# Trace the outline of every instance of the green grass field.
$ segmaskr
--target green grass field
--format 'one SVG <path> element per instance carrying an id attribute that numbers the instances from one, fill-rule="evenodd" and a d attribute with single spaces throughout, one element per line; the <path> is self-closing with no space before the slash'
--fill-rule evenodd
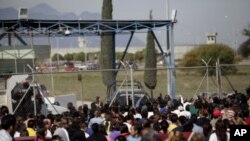
<path id="1" fill-rule="evenodd" d="M 81 72 L 60 73 L 46 74 L 36 74 L 35 81 L 46 85 L 49 91 L 51 96 L 59 95 L 72 94 L 76 94 L 78 100 L 94 100 L 96 96 L 101 96 L 104 100 L 106 97 L 106 93 L 107 91 L 106 86 L 103 85 L 102 80 L 101 71 L 83 71 Z M 207 92 L 206 77 L 202 84 L 201 82 L 204 75 L 199 75 L 194 73 L 190 74 L 183 73 L 183 71 L 177 70 L 176 73 L 176 91 L 178 96 L 180 94 L 186 97 L 191 97 L 197 92 L 198 93 Z M 245 89 L 250 85 L 250 74 L 248 68 L 242 68 L 238 69 L 238 74 L 232 75 L 228 75 L 228 78 L 234 87 L 237 91 L 245 93 Z M 166 70 L 157 70 L 157 86 L 153 92 L 155 98 L 161 93 L 166 96 L 167 92 L 167 78 L 166 74 L 167 74 Z M 146 91 L 150 94 L 150 90 L 145 87 L 143 80 L 143 75 L 144 71 L 134 71 L 133 75 L 134 79 L 139 80 L 144 87 Z M 209 76 L 209 92 L 217 92 L 216 80 L 216 76 Z M 230 86 L 225 77 L 222 76 L 222 90 L 224 93 L 233 92 L 232 88 Z M 117 78 L 117 80 L 124 80 L 126 76 L 126 71 L 119 71 Z M 82 75 L 82 81 L 78 81 L 78 75 Z M 130 74 L 127 78 L 130 79 Z M 198 89 L 200 85 L 200 89 Z"/>

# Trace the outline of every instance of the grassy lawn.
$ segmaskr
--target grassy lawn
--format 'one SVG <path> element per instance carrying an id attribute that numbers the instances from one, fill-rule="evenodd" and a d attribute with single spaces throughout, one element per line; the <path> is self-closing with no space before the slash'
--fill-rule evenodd
<path id="1" fill-rule="evenodd" d="M 76 94 L 78 100 L 94 100 L 96 96 L 101 96 L 104 100 L 106 97 L 106 86 L 103 85 L 102 80 L 101 71 L 81 71 L 83 72 L 67 73 L 41 74 L 37 74 L 35 78 L 36 82 L 41 83 L 46 85 L 49 91 L 51 96 L 60 95 L 72 94 Z M 180 94 L 186 97 L 192 97 L 196 93 L 206 92 L 207 84 L 206 77 L 203 82 L 201 83 L 203 76 L 195 74 L 186 74 L 180 71 L 176 71 L 176 91 L 178 96 Z M 245 89 L 249 86 L 250 82 L 250 75 L 249 70 L 245 68 L 237 75 L 228 75 L 228 78 L 234 87 L 237 91 L 245 93 Z M 161 93 L 166 96 L 167 92 L 167 74 L 166 70 L 157 70 L 157 85 L 154 91 L 154 97 L 157 97 Z M 209 76 L 209 92 L 217 92 L 216 80 L 216 76 Z M 134 79 L 139 80 L 144 87 L 149 94 L 151 91 L 144 86 L 143 77 L 143 71 L 134 71 L 133 74 Z M 222 76 L 222 92 L 232 92 L 230 85 L 227 81 L 225 77 Z M 126 71 L 119 71 L 117 78 L 117 80 L 124 80 L 126 77 Z M 78 81 L 78 75 L 82 75 L 82 81 Z M 130 79 L 130 71 L 128 74 L 128 79 Z M 199 85 L 200 89 L 198 91 Z"/>

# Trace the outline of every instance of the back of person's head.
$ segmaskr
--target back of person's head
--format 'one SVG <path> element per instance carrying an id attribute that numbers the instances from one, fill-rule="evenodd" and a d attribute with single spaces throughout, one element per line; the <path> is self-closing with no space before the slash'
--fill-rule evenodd
<path id="1" fill-rule="evenodd" d="M 155 122 L 153 125 L 153 129 L 158 132 L 160 132 L 161 128 L 161 126 L 159 122 Z"/>
<path id="2" fill-rule="evenodd" d="M 104 135 L 107 135 L 106 129 L 104 125 L 100 124 L 99 127 L 99 132 Z"/>
<path id="3" fill-rule="evenodd" d="M 94 133 L 98 133 L 99 131 L 99 125 L 97 123 L 93 123 L 91 129 L 92 127 L 92 129 Z"/>
<path id="4" fill-rule="evenodd" d="M 189 120 L 188 122 L 183 125 L 183 131 L 186 132 L 192 132 L 193 126 L 193 122 Z"/>
<path id="5" fill-rule="evenodd" d="M 171 114 L 170 116 L 170 120 L 172 123 L 176 123 L 178 120 L 178 115 L 176 114 Z"/>
<path id="6" fill-rule="evenodd" d="M 10 128 L 14 128 L 16 124 L 16 119 L 14 115 L 9 114 L 9 115 L 4 116 L 1 120 L 1 128 L 5 130 L 9 130 Z"/>
<path id="7" fill-rule="evenodd" d="M 62 117 L 63 116 L 58 114 L 54 116 L 54 121 L 56 122 L 60 122 Z"/>
<path id="8" fill-rule="evenodd" d="M 38 129 L 36 133 L 38 138 L 45 138 L 46 134 L 46 129 L 45 128 L 42 128 Z"/>
<path id="9" fill-rule="evenodd" d="M 1 105 L 0 111 L 0 115 L 8 115 L 9 114 L 9 110 L 8 107 L 3 105 L 2 107 Z"/>
<path id="10" fill-rule="evenodd" d="M 123 133 L 128 133 L 129 132 L 128 127 L 126 124 L 121 124 L 120 127 L 120 132 Z"/>
<path id="11" fill-rule="evenodd" d="M 197 116 L 194 114 L 192 114 L 190 120 L 194 123 L 196 123 L 197 119 Z"/>
<path id="12" fill-rule="evenodd" d="M 134 118 L 132 114 L 128 114 L 125 118 L 126 121 L 131 120 L 135 119 Z"/>
<path id="13" fill-rule="evenodd" d="M 141 114 L 142 118 L 147 118 L 148 116 L 148 110 L 144 109 L 141 111 Z"/>
<path id="14" fill-rule="evenodd" d="M 142 127 L 145 128 L 150 128 L 151 124 L 151 121 L 148 119 L 144 119 L 142 122 Z"/>
<path id="15" fill-rule="evenodd" d="M 120 135 L 116 137 L 115 140 L 116 141 L 127 141 L 126 137 L 121 135 Z"/>
<path id="16" fill-rule="evenodd" d="M 227 133 L 226 135 L 227 130 L 226 126 L 223 121 L 224 120 L 219 119 L 219 121 L 218 119 L 215 125 L 215 130 L 216 128 L 215 132 L 218 139 L 218 140 L 223 141 L 227 141 Z"/>
<path id="17" fill-rule="evenodd" d="M 141 141 L 158 141 L 159 139 L 157 135 L 155 134 L 151 128 L 147 128 L 142 130 L 142 134 Z"/>
<path id="18" fill-rule="evenodd" d="M 36 125 L 35 120 L 33 119 L 32 119 L 28 120 L 28 122 L 27 127 L 30 128 L 34 128 Z"/>
<path id="19" fill-rule="evenodd" d="M 137 123 L 133 125 L 134 130 L 137 131 L 137 134 L 141 135 L 142 127 L 142 125 L 138 123 Z"/>
<path id="20" fill-rule="evenodd" d="M 75 129 L 81 129 L 81 124 L 82 126 L 81 120 L 78 118 L 74 118 L 70 126 Z"/>
<path id="21" fill-rule="evenodd" d="M 206 123 L 202 126 L 203 128 L 203 133 L 205 137 L 208 137 L 210 134 L 212 130 L 212 125 L 210 123 Z"/>
<path id="22" fill-rule="evenodd" d="M 178 119 L 178 121 L 182 124 L 180 125 L 184 125 L 187 121 L 187 118 L 184 116 L 180 116 Z"/>
<path id="23" fill-rule="evenodd" d="M 58 135 L 53 135 L 51 139 L 51 141 L 62 141 L 61 137 Z"/>
<path id="24" fill-rule="evenodd" d="M 169 126 L 168 122 L 166 120 L 162 120 L 160 124 L 161 124 L 161 128 L 165 134 L 166 132 L 167 134 L 167 130 Z"/>

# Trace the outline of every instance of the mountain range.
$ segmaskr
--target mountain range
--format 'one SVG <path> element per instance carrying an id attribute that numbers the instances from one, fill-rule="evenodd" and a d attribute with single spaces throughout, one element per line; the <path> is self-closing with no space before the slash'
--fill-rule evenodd
<path id="1" fill-rule="evenodd" d="M 76 15 L 76 14 L 71 12 L 69 13 L 62 13 L 48 5 L 43 3 L 44 4 L 39 4 L 35 6 L 28 9 L 28 18 L 31 19 L 52 20 L 100 20 L 102 16 L 98 13 L 92 13 L 87 11 L 83 11 L 80 15 Z M 18 19 L 18 10 L 11 7 L 7 8 L 0 9 L 0 20 L 14 19 Z M 78 47 L 78 42 L 77 37 L 73 37 L 69 38 L 64 38 L 63 40 L 59 40 L 60 44 L 59 42 L 60 47 Z M 87 42 L 87 46 L 92 47 L 100 47 L 100 37 L 92 36 L 88 36 L 90 37 L 86 37 Z M 126 35 L 122 35 L 116 36 L 116 46 L 126 46 L 129 36 L 129 35 L 124 34 Z M 136 46 L 143 46 L 146 44 L 138 38 L 134 36 L 131 45 Z M 41 38 L 36 40 L 35 44 L 42 44 L 47 41 L 46 40 L 46 39 Z M 51 42 L 52 46 L 57 46 L 55 43 Z"/>

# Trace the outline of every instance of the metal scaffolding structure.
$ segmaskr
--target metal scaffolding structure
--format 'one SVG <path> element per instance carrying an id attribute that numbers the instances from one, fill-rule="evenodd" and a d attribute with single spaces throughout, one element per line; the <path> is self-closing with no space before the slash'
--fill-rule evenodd
<path id="1" fill-rule="evenodd" d="M 140 32 L 146 33 L 149 31 L 154 34 L 154 38 L 161 52 L 166 65 L 168 70 L 168 82 L 167 86 L 168 90 L 168 94 L 173 98 L 176 98 L 175 70 L 174 51 L 174 40 L 173 36 L 174 32 L 174 25 L 177 21 L 167 20 L 46 20 L 26 19 L 18 20 L 0 20 L 0 41 L 4 38 L 8 38 L 8 45 L 11 46 L 12 44 L 12 39 L 15 38 L 19 40 L 21 44 L 26 45 L 28 44 L 21 37 L 42 37 L 78 36 L 100 36 L 104 33 L 122 34 L 130 34 L 130 37 L 124 52 L 122 56 L 121 60 L 122 62 L 135 32 L 137 33 Z M 159 30 L 166 30 L 166 38 L 167 52 L 164 52 L 157 38 L 153 32 L 161 27 L 166 27 Z M 115 44 L 113 47 L 115 51 Z"/>

